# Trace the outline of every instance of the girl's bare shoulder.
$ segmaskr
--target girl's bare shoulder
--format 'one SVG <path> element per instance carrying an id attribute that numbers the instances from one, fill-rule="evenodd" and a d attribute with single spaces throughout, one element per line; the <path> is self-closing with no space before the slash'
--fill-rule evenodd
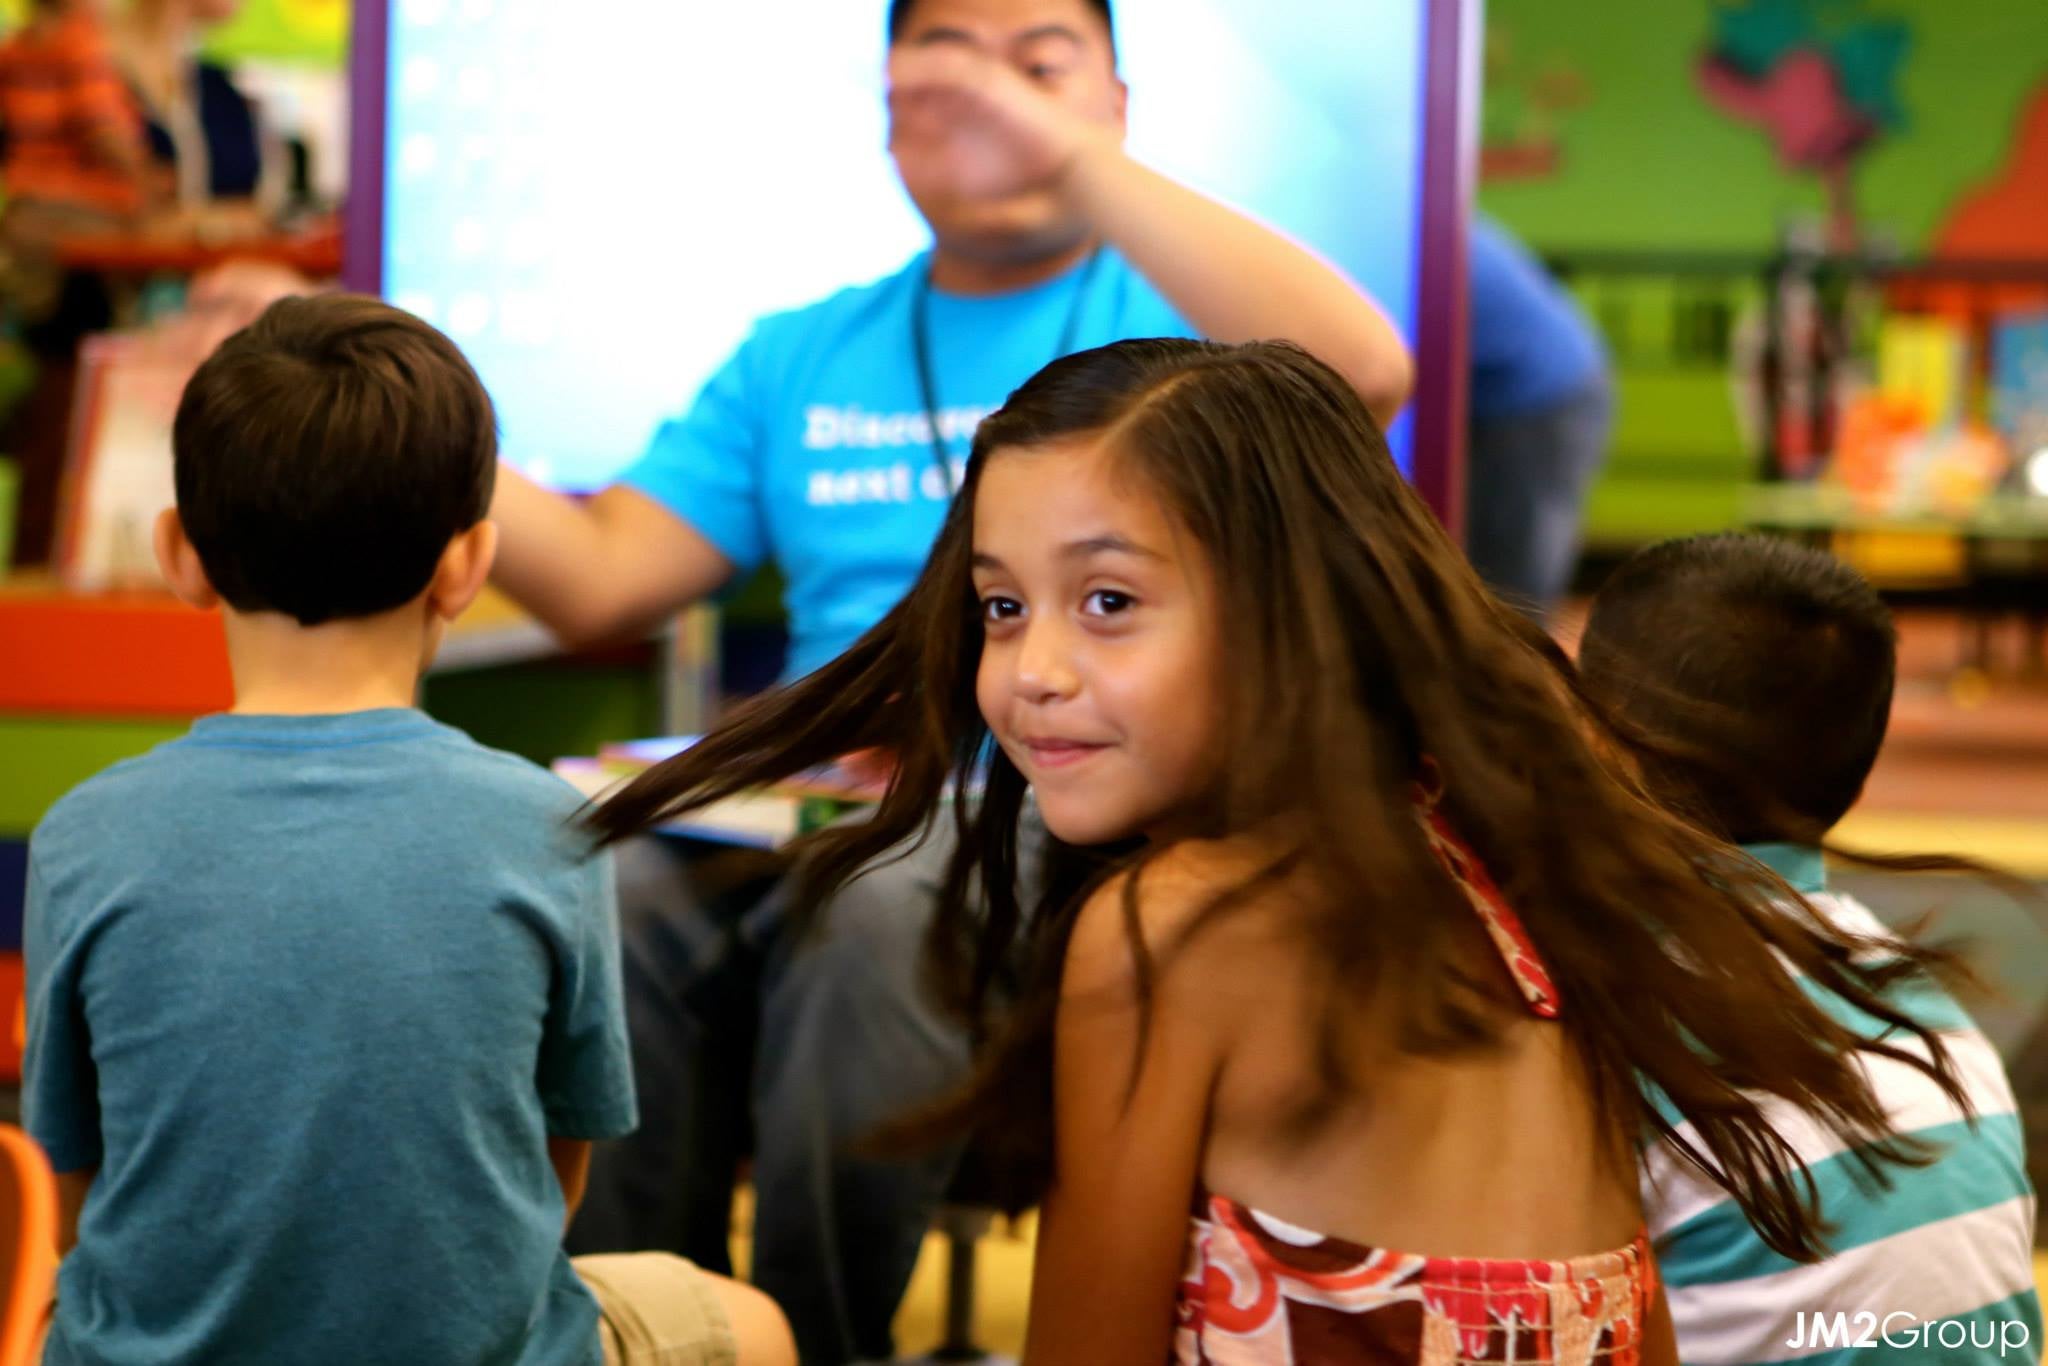
<path id="1" fill-rule="evenodd" d="M 1285 849 L 1270 839 L 1246 836 L 1227 839 L 1183 841 L 1106 881 L 1094 891 L 1079 913 L 1068 949 L 1065 983 L 1067 992 L 1136 988 L 1142 975 L 1151 979 L 1162 999 L 1201 990 L 1204 983 L 1243 966 L 1247 956 L 1271 952 L 1281 940 L 1272 912 L 1302 894 L 1301 875 L 1290 869 Z"/>

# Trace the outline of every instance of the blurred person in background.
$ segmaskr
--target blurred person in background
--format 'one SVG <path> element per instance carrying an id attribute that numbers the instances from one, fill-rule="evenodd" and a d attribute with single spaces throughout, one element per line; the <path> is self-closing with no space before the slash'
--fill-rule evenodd
<path id="1" fill-rule="evenodd" d="M 136 224 L 147 202 L 146 147 L 142 122 L 121 73 L 97 0 L 35 0 L 21 26 L 0 43 L 0 175 L 6 202 L 0 210 L 0 315 L 19 334 L 35 376 L 0 445 L 20 465 L 19 520 L 14 555 L 22 563 L 38 563 L 48 552 L 79 338 L 111 322 L 111 302 L 98 279 L 65 270 L 58 258 L 58 243 L 68 236 L 123 230 Z"/>
<path id="2" fill-rule="evenodd" d="M 1542 618 L 1567 589 L 1576 565 L 1586 493 L 1606 456 L 1612 424 L 1613 398 L 1607 352 L 1596 330 L 1569 295 L 1530 252 L 1491 219 L 1475 214 L 1469 238 L 1470 360 L 1466 542 L 1470 560 L 1491 588 L 1523 611 Z"/>
<path id="3" fill-rule="evenodd" d="M 132 223 L 144 205 L 145 148 L 142 125 L 126 87 L 95 0 L 36 0 L 24 23 L 0 43 L 0 181 L 4 181 L 5 207 L 0 213 L 0 237 L 8 256 L 7 299 L 15 321 L 33 327 L 55 310 L 61 275 L 53 261 L 54 242 L 64 235 L 122 227 Z"/>
<path id="4" fill-rule="evenodd" d="M 502 470 L 492 513 L 503 534 L 496 582 L 562 637 L 580 643 L 644 632 L 770 561 L 782 570 L 791 625 L 791 679 L 828 663 L 892 608 L 913 582 L 944 519 L 976 422 L 1056 356 L 1133 336 L 1288 337 L 1340 371 L 1385 423 L 1407 397 L 1411 363 L 1397 330 L 1355 285 L 1281 237 L 1133 161 L 1122 149 L 1127 91 L 1118 74 L 1108 0 L 897 0 L 889 7 L 891 149 L 905 188 L 933 230 L 934 246 L 887 279 L 757 323 L 750 336 L 617 484 L 579 503 Z M 875 1160 L 856 1151 L 877 1126 L 948 1090 L 969 1067 L 966 1031 L 923 995 L 917 964 L 952 841 L 945 823 L 928 840 L 856 878 L 803 933 L 787 881 L 712 897 L 686 845 L 643 837 L 620 855 L 624 971 L 643 1125 L 633 1138 L 599 1148 L 572 1249 L 666 1248 L 723 1268 L 733 1181 L 752 1124 L 756 1209 L 753 1279 L 788 1312 L 807 1363 L 890 1358 L 892 1318 L 955 1162 Z"/>
<path id="5" fill-rule="evenodd" d="M 123 7 L 98 0 L 36 0 L 25 23 L 0 46 L 0 174 L 7 196 L 0 227 L 0 310 L 20 333 L 35 376 L 0 436 L 0 444 L 21 466 L 15 561 L 40 564 L 53 548 L 55 511 L 74 398 L 77 348 L 83 336 L 112 327 L 116 311 L 102 278 L 61 266 L 58 245 L 65 238 L 136 232 L 217 240 L 260 235 L 284 199 L 284 159 L 225 70 L 197 53 L 204 33 L 236 15 L 239 0 L 135 0 Z"/>
<path id="6" fill-rule="evenodd" d="M 114 28 L 117 52 L 128 82 L 146 120 L 152 173 L 164 198 L 178 207 L 182 222 L 215 233 L 255 232 L 265 225 L 282 201 L 285 183 L 283 154 L 262 123 L 258 108 L 237 86 L 228 70 L 199 51 L 206 32 L 232 20 L 241 8 L 240 0 L 133 0 Z"/>

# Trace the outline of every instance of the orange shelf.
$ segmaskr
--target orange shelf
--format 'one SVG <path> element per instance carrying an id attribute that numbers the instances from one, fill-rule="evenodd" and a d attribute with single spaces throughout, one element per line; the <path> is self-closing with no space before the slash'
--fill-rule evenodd
<path id="1" fill-rule="evenodd" d="M 289 267 L 310 278 L 321 279 L 339 274 L 342 262 L 342 241 L 338 228 L 328 227 L 305 233 L 204 242 L 194 235 L 141 232 L 77 235 L 60 239 L 55 249 L 60 262 L 73 270 L 121 275 L 194 274 L 234 261 L 251 260 Z"/>
<path id="2" fill-rule="evenodd" d="M 48 584 L 8 584 L 0 596 L 0 711 L 123 716 L 195 716 L 230 707 L 233 695 L 221 622 L 217 614 L 188 608 L 166 594 L 75 595 Z"/>
<path id="3" fill-rule="evenodd" d="M 72 593 L 44 574 L 0 579 L 0 713 L 31 713 L 112 718 L 190 718 L 231 707 L 234 695 L 220 614 L 189 608 L 165 592 Z M 450 628 L 441 658 L 450 667 L 505 663 L 557 654 L 560 649 L 530 617 L 498 592 L 487 588 Z"/>

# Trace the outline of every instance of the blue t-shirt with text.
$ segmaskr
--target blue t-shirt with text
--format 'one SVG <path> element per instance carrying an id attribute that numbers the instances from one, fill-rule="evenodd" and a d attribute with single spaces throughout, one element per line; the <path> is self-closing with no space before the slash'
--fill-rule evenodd
<path id="1" fill-rule="evenodd" d="M 925 298 L 938 425 L 958 478 L 977 424 L 1027 378 L 1061 354 L 1135 337 L 1196 335 L 1169 303 L 1118 254 L 1108 251 L 1037 287 L 993 296 L 961 296 L 924 288 L 930 258 L 923 254 L 895 275 L 799 310 L 765 317 L 706 385 L 687 414 L 662 426 L 644 457 L 621 478 L 692 525 L 745 575 L 771 559 L 784 575 L 791 636 L 788 679 L 812 672 L 842 652 L 908 593 L 943 522 L 951 490 L 935 455 L 912 342 L 918 301 Z"/>
<path id="2" fill-rule="evenodd" d="M 24 1122 L 61 1172 L 98 1169 L 82 1211 L 77 1248 L 62 1261 L 48 1365 L 206 1362 L 213 1366 L 311 1366 L 498 1362 L 511 1366 L 598 1366 L 597 1306 L 560 1251 L 565 1207 L 546 1139 L 618 1137 L 635 1126 L 610 869 L 569 826 L 580 798 L 552 775 L 406 709 L 323 716 L 212 716 L 185 736 L 91 779 L 52 808 L 31 841 L 26 938 L 28 1021 Z"/>

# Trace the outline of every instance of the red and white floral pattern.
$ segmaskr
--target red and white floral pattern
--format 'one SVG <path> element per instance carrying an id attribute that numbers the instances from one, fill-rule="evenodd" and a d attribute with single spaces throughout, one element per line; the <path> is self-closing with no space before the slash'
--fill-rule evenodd
<path id="1" fill-rule="evenodd" d="M 1179 1366 L 1386 1366 L 1399 1362 L 1422 1365 L 1637 1366 L 1644 1324 L 1655 1293 L 1655 1267 L 1644 1237 L 1622 1250 L 1564 1261 L 1440 1258 L 1370 1249 L 1310 1233 L 1221 1198 L 1211 1198 L 1191 1227 L 1188 1261 L 1179 1293 L 1174 1361 Z"/>

